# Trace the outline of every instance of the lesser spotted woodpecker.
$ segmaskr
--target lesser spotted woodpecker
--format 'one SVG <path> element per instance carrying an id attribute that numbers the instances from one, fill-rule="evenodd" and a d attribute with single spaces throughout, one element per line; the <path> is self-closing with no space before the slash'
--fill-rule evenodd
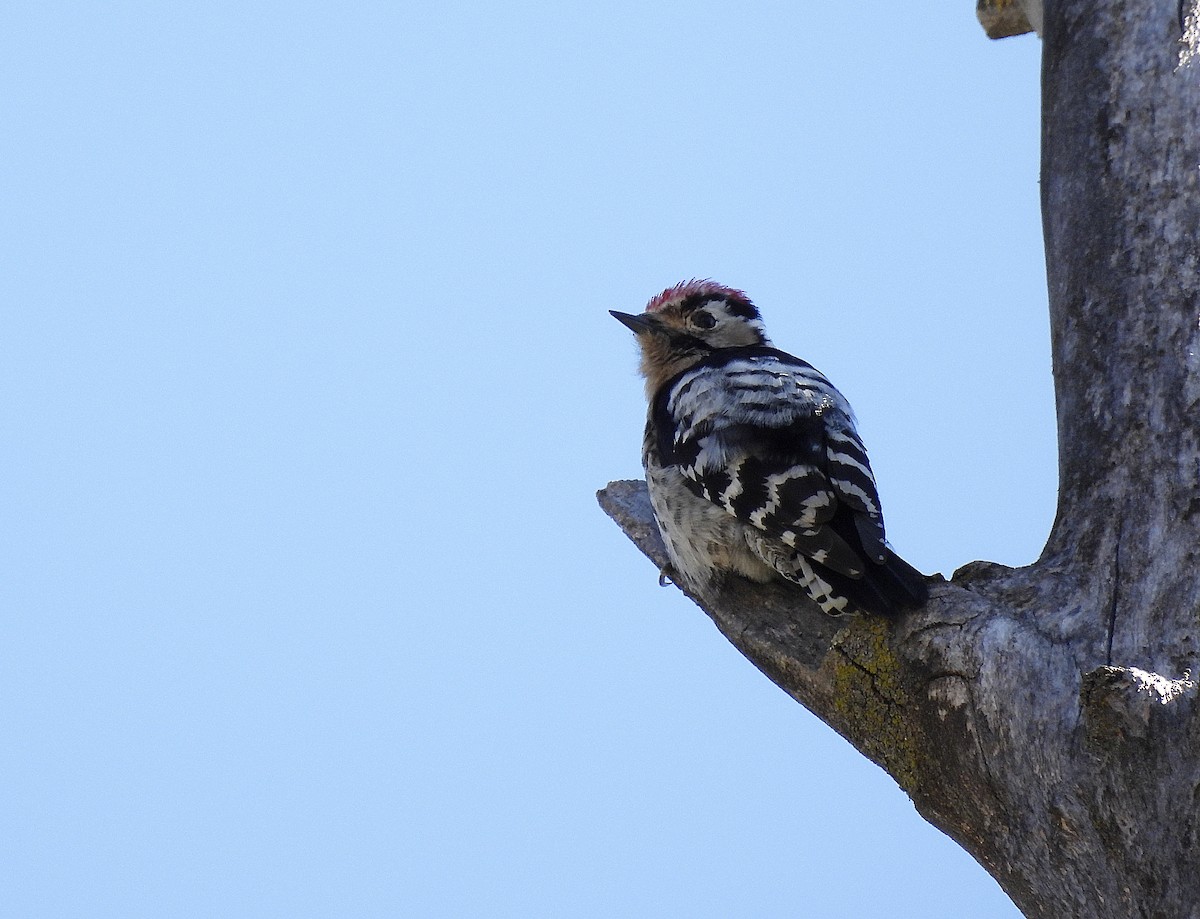
<path id="1" fill-rule="evenodd" d="M 744 293 L 704 279 L 679 283 L 652 298 L 642 314 L 611 313 L 637 335 L 649 406 L 642 452 L 649 494 L 672 566 L 664 574 L 689 589 L 705 592 L 732 572 L 763 583 L 778 576 L 800 585 L 823 612 L 833 615 L 864 613 L 892 614 L 925 600 L 924 577 L 887 547 L 876 484 L 848 402 L 820 372 L 806 362 L 771 346 L 756 307 Z"/>

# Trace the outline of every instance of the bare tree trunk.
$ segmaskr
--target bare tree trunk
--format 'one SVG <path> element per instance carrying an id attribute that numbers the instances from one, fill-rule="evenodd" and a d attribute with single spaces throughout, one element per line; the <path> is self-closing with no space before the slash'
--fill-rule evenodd
<path id="1" fill-rule="evenodd" d="M 992 874 L 1027 917 L 1200 918 L 1200 731 L 1194 682 L 1200 625 L 1200 62 L 1182 67 L 1179 0 L 1046 0 L 1044 21 L 1042 190 L 1060 447 L 1060 490 L 1057 520 L 1041 559 L 1023 570 L 976 561 L 935 585 L 927 607 L 894 623 L 869 618 L 843 625 L 802 606 L 791 590 L 736 583 L 714 596 L 694 596 L 732 643 L 774 681 L 890 773 L 910 795 L 922 815 L 959 842 Z M 602 506 L 660 566 L 665 559 L 641 482 L 618 482 L 599 493 Z"/>

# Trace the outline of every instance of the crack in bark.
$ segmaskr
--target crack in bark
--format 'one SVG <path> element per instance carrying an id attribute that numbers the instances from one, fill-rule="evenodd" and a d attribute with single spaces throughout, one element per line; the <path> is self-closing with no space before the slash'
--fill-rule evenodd
<path id="1" fill-rule="evenodd" d="M 968 697 L 971 716 L 970 724 L 972 728 L 970 732 L 975 742 L 975 750 L 982 772 L 982 776 L 984 783 L 992 797 L 998 802 L 1002 801 L 1002 788 L 993 772 L 990 756 L 984 747 L 978 726 L 980 716 L 975 691 L 974 681 L 965 681 L 965 687 Z"/>
<path id="2" fill-rule="evenodd" d="M 1112 572 L 1113 584 L 1107 625 L 1105 666 L 1112 666 L 1112 651 L 1116 626 L 1117 612 L 1121 581 L 1121 548 L 1125 525 L 1123 519 L 1117 531 L 1115 546 Z"/>

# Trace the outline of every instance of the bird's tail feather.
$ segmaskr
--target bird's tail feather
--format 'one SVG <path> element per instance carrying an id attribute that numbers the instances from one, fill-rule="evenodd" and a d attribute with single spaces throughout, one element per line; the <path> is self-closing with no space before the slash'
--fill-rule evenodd
<path id="1" fill-rule="evenodd" d="M 889 549 L 882 564 L 870 564 L 861 578 L 853 578 L 825 568 L 814 562 L 801 567 L 812 567 L 815 578 L 796 579 L 825 612 L 833 614 L 855 612 L 891 616 L 921 605 L 927 599 L 928 591 L 922 574 Z M 830 606 L 830 595 L 848 598 L 851 609 L 833 610 Z"/>

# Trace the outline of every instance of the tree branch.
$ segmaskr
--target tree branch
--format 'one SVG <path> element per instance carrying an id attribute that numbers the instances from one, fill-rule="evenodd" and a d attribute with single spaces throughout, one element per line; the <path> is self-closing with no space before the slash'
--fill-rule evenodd
<path id="1" fill-rule="evenodd" d="M 1060 501 L 1053 531 L 1039 562 L 1022 570 L 976 561 L 932 585 L 927 606 L 897 619 L 829 620 L 787 585 L 756 585 L 736 578 L 710 596 L 692 595 L 730 641 L 765 674 L 892 775 L 927 819 L 958 841 L 987 868 L 1028 917 L 1200 917 L 1200 726 L 1194 681 L 1200 620 L 1200 146 L 1200 73 L 1179 61 L 1199 45 L 1197 0 L 1188 0 L 1181 33 L 1179 0 L 1051 0 L 1044 19 L 1042 197 L 1060 450 Z M 615 482 L 599 493 L 601 505 L 660 569 L 667 562 L 642 482 Z"/>

